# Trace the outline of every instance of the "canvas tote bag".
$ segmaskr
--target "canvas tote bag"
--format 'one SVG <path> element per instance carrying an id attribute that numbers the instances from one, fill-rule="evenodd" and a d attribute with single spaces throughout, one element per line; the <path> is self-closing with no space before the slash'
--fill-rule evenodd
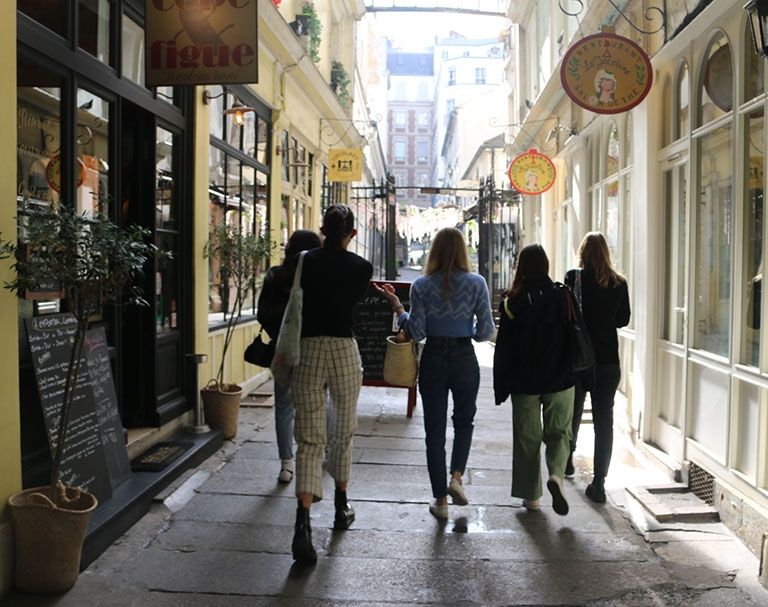
<path id="1" fill-rule="evenodd" d="M 300 358 L 300 344 L 302 328 L 303 293 L 301 286 L 301 281 L 305 251 L 300 254 L 289 298 L 282 320 L 280 330 L 275 347 L 275 354 L 272 362 L 271 369 L 275 382 L 284 387 L 289 387 L 293 368 L 298 365 Z"/>

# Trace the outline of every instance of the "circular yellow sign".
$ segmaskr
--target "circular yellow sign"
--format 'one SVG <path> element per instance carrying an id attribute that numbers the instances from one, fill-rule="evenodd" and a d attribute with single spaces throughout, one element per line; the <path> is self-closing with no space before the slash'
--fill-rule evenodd
<path id="1" fill-rule="evenodd" d="M 649 92 L 652 82 L 652 68 L 649 58 L 642 48 L 630 39 L 610 33 L 601 33 L 586 37 L 572 45 L 566 53 L 561 65 L 561 81 L 568 96 L 581 107 L 597 113 L 610 114 L 625 112 L 639 104 Z"/>
<path id="2" fill-rule="evenodd" d="M 513 158 L 507 171 L 510 182 L 517 191 L 523 194 L 534 195 L 542 193 L 551 188 L 555 181 L 556 172 L 554 164 L 549 157 L 538 152 L 533 148 Z"/>

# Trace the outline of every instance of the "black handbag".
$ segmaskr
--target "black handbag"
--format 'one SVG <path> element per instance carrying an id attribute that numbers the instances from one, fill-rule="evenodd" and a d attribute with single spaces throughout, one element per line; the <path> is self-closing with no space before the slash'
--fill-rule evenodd
<path id="1" fill-rule="evenodd" d="M 566 302 L 568 325 L 568 339 L 570 352 L 571 370 L 573 373 L 586 371 L 593 368 L 595 364 L 595 355 L 593 346 L 582 317 L 577 307 L 577 303 L 571 290 L 566 287 L 563 290 L 565 294 Z"/>
<path id="2" fill-rule="evenodd" d="M 275 339 L 265 344 L 262 340 L 263 328 L 252 342 L 246 349 L 244 353 L 244 360 L 249 363 L 266 368 L 270 367 L 275 353 Z"/>

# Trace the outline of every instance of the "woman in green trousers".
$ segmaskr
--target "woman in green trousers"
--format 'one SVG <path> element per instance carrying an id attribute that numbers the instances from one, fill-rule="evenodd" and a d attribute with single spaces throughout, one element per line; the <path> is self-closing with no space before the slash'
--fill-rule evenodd
<path id="1" fill-rule="evenodd" d="M 541 443 L 546 445 L 545 458 L 549 475 L 547 487 L 552 496 L 553 509 L 557 514 L 566 515 L 569 509 L 562 483 L 570 448 L 575 382 L 571 370 L 568 325 L 568 289 L 562 285 L 557 285 L 548 277 L 549 263 L 545 251 L 540 245 L 534 244 L 521 249 L 512 286 L 500 305 L 500 323 L 494 357 L 494 388 L 496 405 L 502 404 L 510 395 L 513 409 L 513 449 L 512 496 L 522 498 L 524 506 L 530 510 L 538 510 L 542 489 L 540 462 Z"/>

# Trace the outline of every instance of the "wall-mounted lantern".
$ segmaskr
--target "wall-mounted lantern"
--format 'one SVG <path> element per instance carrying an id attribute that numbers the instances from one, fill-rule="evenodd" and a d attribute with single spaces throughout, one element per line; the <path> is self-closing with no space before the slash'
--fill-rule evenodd
<path id="1" fill-rule="evenodd" d="M 764 57 L 768 56 L 768 0 L 751 0 L 744 5 L 744 9 L 749 13 L 750 23 L 754 47 L 757 53 Z"/>

